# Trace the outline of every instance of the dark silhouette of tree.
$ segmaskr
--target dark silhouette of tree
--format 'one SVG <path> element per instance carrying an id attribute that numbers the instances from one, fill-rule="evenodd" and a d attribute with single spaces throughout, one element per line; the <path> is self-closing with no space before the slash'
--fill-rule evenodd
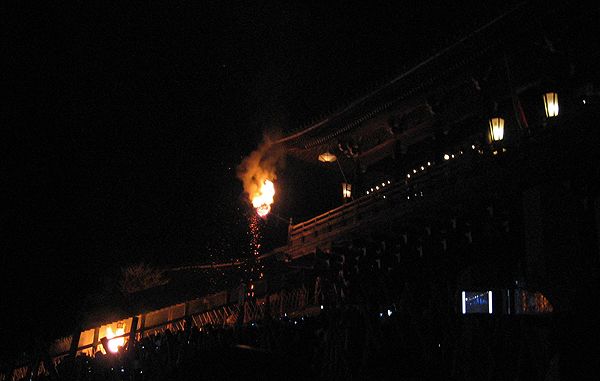
<path id="1" fill-rule="evenodd" d="M 133 293 L 167 284 L 169 280 L 161 269 L 156 268 L 146 263 L 141 262 L 121 269 L 121 276 L 119 282 L 120 291 L 125 295 L 133 294 Z"/>

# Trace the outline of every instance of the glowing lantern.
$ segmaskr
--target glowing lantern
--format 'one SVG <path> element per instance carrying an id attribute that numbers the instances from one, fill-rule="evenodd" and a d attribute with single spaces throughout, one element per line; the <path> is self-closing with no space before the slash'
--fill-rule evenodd
<path id="1" fill-rule="evenodd" d="M 115 336 L 121 336 L 125 334 L 125 328 L 123 323 L 118 323 L 117 327 L 116 332 L 113 332 L 112 328 L 108 327 L 106 332 L 106 336 L 108 340 L 108 350 L 114 353 L 118 352 L 118 348 L 124 346 L 125 342 L 125 337 L 119 337 L 115 338 Z"/>
<path id="2" fill-rule="evenodd" d="M 549 92 L 545 94 L 544 93 L 543 97 L 546 116 L 550 118 L 550 117 L 554 117 L 558 116 L 559 112 L 558 96 L 556 92 Z"/>
<path id="3" fill-rule="evenodd" d="M 256 193 L 252 199 L 252 203 L 257 212 L 260 217 L 264 217 L 270 212 L 271 208 L 271 204 L 273 203 L 274 199 L 275 190 L 273 182 L 269 180 L 265 180 L 259 191 Z"/>
<path id="4" fill-rule="evenodd" d="M 503 140 L 504 134 L 504 119 L 500 117 L 494 117 L 489 119 L 489 126 L 490 138 L 492 142 L 498 142 Z"/>
<path id="5" fill-rule="evenodd" d="M 329 152 L 330 151 L 326 151 L 318 156 L 318 160 L 322 162 L 334 162 L 338 159 L 337 158 L 334 154 Z"/>
<path id="6" fill-rule="evenodd" d="M 351 184 L 347 183 L 342 183 L 342 195 L 344 200 L 350 199 L 352 197 L 351 190 L 352 187 Z"/>

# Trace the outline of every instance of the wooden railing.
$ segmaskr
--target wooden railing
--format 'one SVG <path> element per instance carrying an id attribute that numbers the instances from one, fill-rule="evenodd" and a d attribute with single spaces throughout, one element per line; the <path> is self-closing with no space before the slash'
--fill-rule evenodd
<path id="1" fill-rule="evenodd" d="M 187 319 L 193 325 L 199 328 L 208 325 L 219 326 L 232 325 L 237 321 L 240 312 L 244 314 L 242 321 L 246 324 L 263 319 L 267 311 L 272 317 L 277 317 L 303 310 L 308 305 L 307 288 L 300 288 L 266 295 L 262 298 L 246 301 L 243 305 L 231 304 L 223 305 L 213 309 L 206 311 L 184 316 L 151 326 L 138 328 L 135 333 L 136 341 L 148 335 L 161 333 L 168 329 L 172 331 L 183 330 Z M 48 373 L 47 365 L 40 360 L 33 369 L 28 365 L 19 366 L 6 374 L 0 373 L 0 381 L 15 381 L 26 377 L 28 373 L 32 373 L 36 376 Z M 50 356 L 54 366 L 58 365 L 64 358 L 70 355 L 70 351 L 66 351 Z M 87 353 L 99 344 L 93 343 L 77 347 L 76 353 Z M 128 340 L 131 336 L 131 331 L 113 338 L 124 338 Z"/>
<path id="2" fill-rule="evenodd" d="M 455 158 L 425 167 L 416 174 L 412 174 L 411 178 L 392 182 L 369 194 L 306 221 L 290 226 L 286 251 L 293 259 L 313 252 L 318 248 L 322 250 L 327 250 L 335 240 L 348 233 L 387 219 L 391 217 L 396 217 L 410 211 L 420 202 L 425 201 L 438 193 L 442 193 L 445 188 L 455 180 L 458 173 L 468 167 L 467 155 L 462 155 L 457 151 Z"/>

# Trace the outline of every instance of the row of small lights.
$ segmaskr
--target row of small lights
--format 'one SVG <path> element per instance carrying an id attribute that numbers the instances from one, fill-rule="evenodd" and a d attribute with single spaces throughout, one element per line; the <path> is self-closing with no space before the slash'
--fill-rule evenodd
<path id="1" fill-rule="evenodd" d="M 504 134 L 504 119 L 500 117 L 496 116 L 489 119 L 489 131 L 490 137 L 493 142 L 497 142 L 503 140 Z M 559 110 L 557 93 L 553 92 L 547 92 L 543 97 L 546 115 L 549 118 L 558 116 Z M 413 169 L 411 173 L 407 173 L 406 178 L 409 179 L 414 175 L 418 173 L 420 168 L 421 171 L 425 171 L 425 169 L 435 163 L 428 161 L 427 164 Z M 453 153 L 448 153 L 444 154 L 443 159 L 447 161 L 454 159 L 463 154 L 462 149 L 457 155 Z M 378 185 L 366 191 L 366 196 L 381 189 Z M 474 151 L 478 148 L 473 144 L 471 147 Z M 483 150 L 477 149 L 478 153 L 483 154 Z M 494 155 L 498 154 L 498 150 L 493 150 Z M 506 148 L 502 148 L 502 152 L 506 152 Z M 385 182 L 380 186 L 385 187 L 386 183 Z M 388 179 L 387 184 L 391 183 Z M 582 101 L 585 105 L 585 100 Z"/>
<path id="2" fill-rule="evenodd" d="M 426 163 L 412 170 L 412 174 L 416 174 L 420 171 L 425 171 L 429 167 L 430 167 L 436 163 L 428 160 Z M 391 180 L 387 180 L 387 182 L 382 182 L 381 187 L 377 185 L 371 188 L 364 193 L 367 195 L 371 194 L 381 189 L 387 185 L 391 184 Z M 455 154 L 444 154 L 444 160 L 449 160 L 455 158 Z M 409 173 L 405 176 L 409 179 L 411 178 L 411 173 Z M 422 192 L 420 192 L 420 196 L 424 196 Z M 415 196 L 419 196 L 419 194 L 415 193 Z M 461 156 L 463 153 L 463 151 L 460 151 Z M 406 198 L 410 199 L 410 195 Z M 382 197 L 385 198 L 385 196 Z"/>
<path id="3" fill-rule="evenodd" d="M 436 164 L 429 161 L 425 164 L 420 166 L 420 170 L 423 171 L 425 171 L 427 167 L 431 167 L 429 166 Z M 416 168 L 412 170 L 413 175 L 418 173 L 419 171 L 419 167 Z M 405 176 L 409 179 L 411 178 L 411 174 L 410 172 Z"/>
<path id="4" fill-rule="evenodd" d="M 423 172 L 429 167 L 436 164 L 434 163 L 436 162 L 428 161 L 419 167 L 412 169 L 412 174 L 413 176 L 419 173 L 419 171 Z M 386 186 L 391 184 L 391 180 L 387 180 L 387 182 L 382 182 L 381 186 L 377 185 L 371 188 L 364 193 L 367 195 L 372 194 L 380 190 Z M 461 150 L 456 154 L 452 153 L 448 153 L 444 154 L 443 158 L 446 162 L 452 159 L 458 158 L 459 155 L 463 155 L 464 152 Z M 409 172 L 406 176 L 407 180 L 411 178 L 411 173 Z M 474 151 L 476 147 L 474 144 L 471 146 Z M 482 154 L 484 152 L 481 150 L 477 151 Z M 415 198 L 420 195 L 415 193 Z M 410 199 L 410 196 L 407 196 L 407 199 Z M 386 198 L 385 194 L 382 198 Z M 507 150 L 503 149 L 504 153 Z M 495 150 L 494 154 L 498 153 Z M 422 191 L 420 196 L 423 196 Z M 345 183 L 342 185 L 346 185 Z"/>
<path id="5" fill-rule="evenodd" d="M 383 182 L 381 183 L 381 187 L 378 185 L 376 185 L 373 189 L 373 187 L 366 191 L 366 195 L 368 195 L 371 193 L 373 193 L 381 189 L 387 185 L 389 185 L 391 184 L 391 180 L 387 180 L 387 182 Z"/>

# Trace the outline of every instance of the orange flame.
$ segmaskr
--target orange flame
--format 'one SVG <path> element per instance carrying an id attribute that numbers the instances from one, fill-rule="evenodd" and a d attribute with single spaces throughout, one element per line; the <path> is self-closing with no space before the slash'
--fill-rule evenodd
<path id="1" fill-rule="evenodd" d="M 124 324 L 122 327 L 118 327 L 114 333 L 111 327 L 107 327 L 106 336 L 108 340 L 109 338 L 108 345 L 108 349 L 114 353 L 118 352 L 118 348 L 124 346 L 125 342 L 125 338 L 123 337 L 114 338 L 115 336 L 119 336 L 124 335 L 125 331 L 124 330 Z"/>
<path id="2" fill-rule="evenodd" d="M 269 213 L 271 209 L 271 205 L 274 200 L 275 190 L 273 182 L 269 180 L 265 180 L 260 189 L 256 192 L 252 198 L 252 203 L 257 212 L 260 217 L 265 217 Z"/>
<path id="3" fill-rule="evenodd" d="M 237 177 L 242 181 L 244 191 L 252 205 L 260 217 L 264 217 L 271 211 L 271 205 L 274 201 L 275 190 L 273 182 L 277 179 L 277 169 L 283 166 L 285 150 L 281 145 L 274 145 L 271 138 L 265 135 L 264 139 L 256 150 L 252 151 L 248 156 L 244 158 L 237 168 Z"/>

